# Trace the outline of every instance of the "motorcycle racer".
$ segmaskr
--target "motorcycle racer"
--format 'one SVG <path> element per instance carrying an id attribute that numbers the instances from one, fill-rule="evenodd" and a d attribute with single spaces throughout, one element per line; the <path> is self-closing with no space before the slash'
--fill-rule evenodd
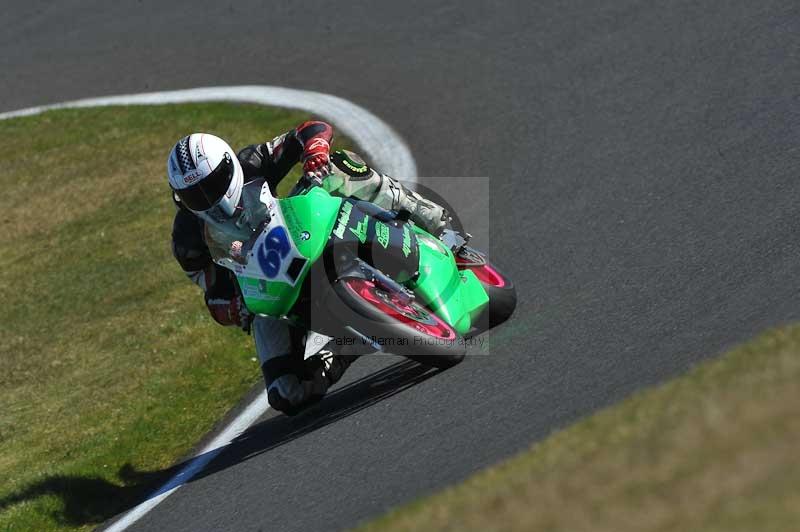
<path id="1" fill-rule="evenodd" d="M 173 254 L 189 278 L 204 290 L 206 304 L 213 319 L 224 326 L 237 326 L 252 332 L 271 407 L 291 415 L 310 402 L 322 397 L 330 386 L 341 378 L 353 358 L 323 350 L 316 356 L 303 361 L 307 332 L 275 318 L 251 315 L 245 305 L 234 274 L 212 261 L 213 228 L 239 222 L 245 217 L 241 200 L 244 183 L 264 178 L 274 196 L 277 186 L 295 164 L 302 162 L 304 177 L 317 180 L 331 193 L 369 201 L 385 209 L 408 211 L 410 219 L 432 234 L 439 234 L 445 227 L 449 215 L 442 207 L 409 190 L 398 181 L 371 168 L 357 155 L 348 151 L 330 151 L 333 127 L 322 121 L 308 121 L 267 142 L 247 146 L 237 153 L 221 138 L 205 133 L 195 133 L 179 140 L 170 152 L 167 163 L 168 179 L 177 208 L 172 231 Z"/>

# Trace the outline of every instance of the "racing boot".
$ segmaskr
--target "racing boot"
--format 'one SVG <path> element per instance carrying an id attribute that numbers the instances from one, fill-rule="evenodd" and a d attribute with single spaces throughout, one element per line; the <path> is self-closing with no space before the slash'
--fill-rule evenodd
<path id="1" fill-rule="evenodd" d="M 351 355 L 335 354 L 331 351 L 323 350 L 320 354 L 323 366 L 323 374 L 327 381 L 329 387 L 338 382 L 355 359 L 357 359 L 359 355 Z"/>

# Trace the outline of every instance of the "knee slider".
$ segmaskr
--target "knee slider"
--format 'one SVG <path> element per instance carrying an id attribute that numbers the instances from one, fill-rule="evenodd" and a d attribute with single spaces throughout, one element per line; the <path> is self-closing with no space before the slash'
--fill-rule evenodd
<path id="1" fill-rule="evenodd" d="M 267 394 L 268 398 L 268 402 L 273 409 L 283 412 L 286 410 L 291 408 L 291 403 L 286 399 L 281 396 L 278 390 L 273 388 L 274 389 L 269 389 Z"/>

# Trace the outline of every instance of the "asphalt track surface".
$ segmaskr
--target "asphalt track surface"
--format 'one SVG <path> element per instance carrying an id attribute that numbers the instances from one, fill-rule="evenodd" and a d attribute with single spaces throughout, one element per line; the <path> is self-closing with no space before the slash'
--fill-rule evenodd
<path id="1" fill-rule="evenodd" d="M 467 186 L 446 190 L 473 224 L 492 227 L 479 238 L 519 286 L 520 304 L 512 321 L 485 337 L 491 350 L 439 375 L 386 357 L 357 362 L 344 384 L 315 413 L 290 420 L 271 413 L 200 475 L 135 524 L 131 530 L 315 530 L 344 528 L 461 479 L 597 409 L 680 372 L 763 329 L 798 318 L 800 167 L 800 4 L 790 1 L 641 2 L 623 1 L 455 3 L 407 2 L 286 2 L 267 8 L 260 2 L 139 2 L 110 9 L 100 1 L 5 2 L 0 47 L 0 111 L 91 96 L 215 85 L 266 84 L 316 90 L 345 97 L 381 116 L 407 139 L 423 176 L 487 176 L 492 187 L 487 209 Z"/>

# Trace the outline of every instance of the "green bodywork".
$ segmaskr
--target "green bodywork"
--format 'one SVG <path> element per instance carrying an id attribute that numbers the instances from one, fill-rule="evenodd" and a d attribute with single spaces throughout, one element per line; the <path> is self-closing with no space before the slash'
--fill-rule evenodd
<path id="1" fill-rule="evenodd" d="M 344 230 L 349 230 L 363 244 L 370 233 L 382 249 L 386 249 L 388 240 L 388 227 L 373 216 L 348 225 L 353 207 L 317 186 L 303 195 L 276 200 L 270 226 L 264 230 L 265 235 L 275 227 L 284 227 L 293 247 L 281 264 L 281 271 L 285 271 L 284 264 L 296 256 L 308 261 L 293 284 L 285 279 L 268 278 L 260 264 L 259 254 L 270 247 L 264 235 L 254 245 L 247 266 L 234 269 L 248 308 L 251 312 L 278 317 L 285 316 L 296 302 L 311 265 L 320 258 L 330 238 L 342 238 Z M 452 252 L 437 239 L 413 224 L 404 224 L 401 251 L 407 258 L 412 252 L 411 246 L 418 246 L 419 276 L 403 283 L 413 291 L 418 299 L 462 335 L 470 330 L 472 322 L 488 302 L 488 295 L 472 271 L 458 271 Z M 417 238 L 411 237 L 412 230 Z"/>
<path id="2" fill-rule="evenodd" d="M 336 216 L 343 199 L 332 196 L 320 188 L 314 188 L 305 195 L 276 200 L 277 207 L 283 217 L 289 236 L 299 255 L 307 259 L 309 265 L 316 261 L 322 254 L 336 220 Z M 250 260 L 255 263 L 256 268 L 248 268 L 243 272 L 236 272 L 238 281 L 248 309 L 254 313 L 278 317 L 286 315 L 297 300 L 304 280 L 310 268 L 306 266 L 294 285 L 285 282 L 269 280 L 258 267 L 257 261 Z"/>
<path id="3" fill-rule="evenodd" d="M 461 334 L 465 334 L 471 328 L 472 322 L 489 301 L 488 295 L 473 272 L 468 270 L 458 271 L 453 254 L 442 242 L 415 225 L 413 229 L 416 233 L 420 256 L 419 276 L 408 285 L 438 316 L 451 325 Z"/>

